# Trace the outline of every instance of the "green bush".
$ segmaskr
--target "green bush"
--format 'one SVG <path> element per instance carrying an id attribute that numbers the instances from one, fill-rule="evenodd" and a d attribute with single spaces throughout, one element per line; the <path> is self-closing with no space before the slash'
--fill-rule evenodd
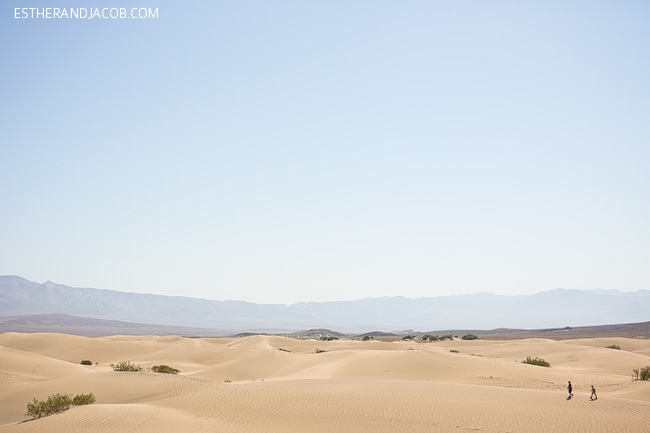
<path id="1" fill-rule="evenodd" d="M 463 340 L 475 340 L 479 338 L 475 335 L 471 334 L 467 334 L 462 337 Z"/>
<path id="2" fill-rule="evenodd" d="M 363 335 L 362 341 L 369 341 L 375 339 L 372 336 L 366 335 L 364 337 Z"/>
<path id="3" fill-rule="evenodd" d="M 541 358 L 531 358 L 529 355 L 522 363 L 540 366 L 546 367 L 550 367 L 550 363 Z"/>
<path id="4" fill-rule="evenodd" d="M 26 416 L 30 416 L 34 419 L 40 418 L 46 414 L 47 410 L 47 406 L 45 402 L 39 401 L 35 398 L 33 398 L 33 401 L 27 404 L 27 411 Z"/>
<path id="5" fill-rule="evenodd" d="M 650 366 L 646 366 L 640 370 L 640 376 L 639 374 L 640 380 L 650 380 Z"/>
<path id="6" fill-rule="evenodd" d="M 83 360 L 79 363 L 82 365 L 92 365 L 92 361 L 88 360 Z"/>
<path id="7" fill-rule="evenodd" d="M 156 365 L 151 368 L 152 371 L 157 373 L 176 374 L 177 374 L 181 371 L 179 370 L 166 365 Z"/>
<path id="8" fill-rule="evenodd" d="M 96 399 L 94 395 L 92 393 L 88 394 L 80 394 L 75 396 L 72 401 L 72 405 L 77 406 L 86 405 L 95 403 Z"/>
<path id="9" fill-rule="evenodd" d="M 27 404 L 27 416 L 30 416 L 34 419 L 53 414 L 62 412 L 68 409 L 73 405 L 77 406 L 95 403 L 95 398 L 93 394 L 79 394 L 73 398 L 71 394 L 58 394 L 58 393 L 48 397 L 46 401 L 40 401 L 35 398 Z"/>
<path id="10" fill-rule="evenodd" d="M 58 393 L 54 395 L 47 398 L 46 404 L 50 413 L 58 413 L 67 410 L 71 406 L 72 402 L 72 396 L 68 394 L 58 394 Z"/>
<path id="11" fill-rule="evenodd" d="M 457 350 L 453 349 L 449 351 L 451 352 L 449 353 L 461 353 Z"/>
<path id="12" fill-rule="evenodd" d="M 143 368 L 138 365 L 134 364 L 133 364 L 129 361 L 121 361 L 117 364 L 111 364 L 113 371 L 130 372 L 139 372 L 143 371 Z"/>
<path id="13" fill-rule="evenodd" d="M 621 347 L 617 345 L 609 345 L 611 346 L 606 346 L 606 348 L 614 349 L 619 350 L 621 350 Z"/>
<path id="14" fill-rule="evenodd" d="M 412 335 L 407 335 L 403 337 L 403 340 L 412 340 L 416 338 L 416 336 Z"/>
<path id="15" fill-rule="evenodd" d="M 647 366 L 641 369 L 633 369 L 633 380 L 650 380 L 650 366 Z"/>
<path id="16" fill-rule="evenodd" d="M 321 336 L 319 339 L 319 340 L 324 341 L 330 341 L 339 340 L 339 338 L 338 337 L 330 336 Z"/>

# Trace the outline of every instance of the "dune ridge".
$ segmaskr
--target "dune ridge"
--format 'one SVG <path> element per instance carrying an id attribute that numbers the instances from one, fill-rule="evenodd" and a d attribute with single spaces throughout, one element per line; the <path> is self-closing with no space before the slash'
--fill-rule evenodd
<path id="1" fill-rule="evenodd" d="M 252 336 L 241 338 L 186 338 L 175 336 L 116 336 L 92 338 L 46 333 L 36 334 L 0 333 L 0 432 L 257 432 L 451 432 L 472 431 L 495 432 L 563 432 L 650 432 L 650 383 L 631 381 L 632 369 L 650 364 L 650 339 L 605 338 L 557 341 L 537 338 L 513 341 L 450 341 L 433 343 L 336 340 L 331 342 L 292 339 L 274 336 Z M 95 394 L 98 403 L 32 421 L 25 414 L 26 403 L 34 397 L 41 399 L 58 392 Z M 145 372 L 113 372 L 109 364 L 128 360 L 144 367 L 165 364 L 182 370 L 178 376 Z M 551 362 L 551 369 L 520 363 L 527 356 L 537 356 Z M 575 397 L 567 401 L 566 383 L 572 380 Z M 589 400 L 591 384 L 597 387 L 599 399 Z M 93 360 L 93 366 L 80 366 L 81 359 Z M 619 345 L 621 350 L 608 349 L 608 345 Z"/>

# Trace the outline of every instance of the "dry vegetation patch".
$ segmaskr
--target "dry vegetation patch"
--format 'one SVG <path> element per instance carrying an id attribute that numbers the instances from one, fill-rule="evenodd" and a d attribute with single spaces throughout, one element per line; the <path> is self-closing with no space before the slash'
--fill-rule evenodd
<path id="1" fill-rule="evenodd" d="M 69 409 L 72 406 L 77 406 L 91 404 L 95 403 L 95 397 L 92 393 L 88 394 L 80 394 L 73 397 L 71 394 L 58 394 L 50 395 L 45 401 L 40 401 L 35 398 L 27 404 L 27 416 L 31 416 L 34 419 L 36 419 L 53 414 L 62 412 Z"/>

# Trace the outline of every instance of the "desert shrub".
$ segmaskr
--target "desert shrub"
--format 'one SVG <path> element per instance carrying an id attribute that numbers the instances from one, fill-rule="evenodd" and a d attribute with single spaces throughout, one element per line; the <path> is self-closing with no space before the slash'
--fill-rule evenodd
<path id="1" fill-rule="evenodd" d="M 72 396 L 68 394 L 57 394 L 49 396 L 46 402 L 47 409 L 49 413 L 57 413 L 62 412 L 68 409 L 72 404 Z"/>
<path id="2" fill-rule="evenodd" d="M 462 337 L 463 340 L 475 340 L 479 338 L 475 335 L 471 334 L 467 334 Z"/>
<path id="3" fill-rule="evenodd" d="M 179 370 L 166 365 L 156 365 L 151 368 L 152 371 L 157 373 L 176 374 L 177 374 L 181 371 Z"/>
<path id="4" fill-rule="evenodd" d="M 452 349 L 451 351 L 450 349 L 450 353 L 461 353 L 457 350 Z"/>
<path id="5" fill-rule="evenodd" d="M 550 363 L 541 358 L 531 358 L 529 355 L 522 363 L 540 366 L 546 367 L 550 367 Z"/>
<path id="6" fill-rule="evenodd" d="M 606 348 L 614 349 L 619 350 L 621 350 L 621 347 L 617 345 L 609 345 L 611 346 L 606 346 Z"/>
<path id="7" fill-rule="evenodd" d="M 650 366 L 646 366 L 646 367 L 639 369 L 633 369 L 633 374 L 632 378 L 636 381 L 641 380 L 650 380 Z"/>
<path id="8" fill-rule="evenodd" d="M 447 335 L 440 337 L 441 336 L 427 334 L 421 337 L 422 340 L 435 341 L 453 340 L 453 336 L 451 335 Z"/>
<path id="9" fill-rule="evenodd" d="M 88 360 L 83 360 L 79 363 L 82 365 L 93 365 L 92 361 Z"/>
<path id="10" fill-rule="evenodd" d="M 327 352 L 327 351 L 322 349 L 316 348 L 315 351 L 316 354 L 323 353 Z"/>
<path id="11" fill-rule="evenodd" d="M 650 366 L 647 366 L 639 370 L 640 371 L 638 376 L 639 378 L 639 380 L 650 380 Z"/>
<path id="12" fill-rule="evenodd" d="M 33 397 L 33 401 L 27 404 L 27 416 L 31 416 L 34 419 L 36 419 L 46 415 L 48 412 L 48 407 L 46 401 L 40 401 Z"/>
<path id="13" fill-rule="evenodd" d="M 111 364 L 113 371 L 130 372 L 139 372 L 143 371 L 143 368 L 138 365 L 134 364 L 133 364 L 129 361 L 121 361 L 117 364 Z"/>
<path id="14" fill-rule="evenodd" d="M 224 379 L 224 382 L 226 383 L 230 383 L 233 382 L 229 379 Z"/>
<path id="15" fill-rule="evenodd" d="M 278 350 L 291 353 L 291 351 L 283 348 L 278 348 Z"/>
<path id="16" fill-rule="evenodd" d="M 95 398 L 93 394 L 79 394 L 73 398 L 71 394 L 57 394 L 51 395 L 44 401 L 40 401 L 35 398 L 27 404 L 27 416 L 30 416 L 34 419 L 53 414 L 62 412 L 68 409 L 73 405 L 77 406 L 95 403 Z"/>
<path id="17" fill-rule="evenodd" d="M 339 338 L 338 337 L 330 336 L 321 336 L 319 340 L 324 341 L 330 341 L 339 340 Z"/>
<path id="18" fill-rule="evenodd" d="M 416 338 L 416 336 L 412 335 L 407 335 L 402 338 L 404 340 L 412 340 Z"/>
<path id="19" fill-rule="evenodd" d="M 362 341 L 369 341 L 375 339 L 372 336 L 366 335 L 362 338 Z"/>
<path id="20" fill-rule="evenodd" d="M 72 405 L 77 406 L 86 405 L 95 403 L 96 399 L 94 395 L 92 393 L 88 394 L 80 394 L 75 396 L 72 400 Z"/>

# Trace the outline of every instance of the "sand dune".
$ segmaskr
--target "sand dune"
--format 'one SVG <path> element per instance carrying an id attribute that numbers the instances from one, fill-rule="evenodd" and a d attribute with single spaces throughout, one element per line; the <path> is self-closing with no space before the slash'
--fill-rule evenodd
<path id="1" fill-rule="evenodd" d="M 650 432 L 650 382 L 631 382 L 632 369 L 650 364 L 648 340 L 618 338 L 556 341 L 540 339 L 509 341 L 456 341 L 436 343 L 295 340 L 269 336 L 255 336 L 238 339 L 125 336 L 89 338 L 57 334 L 7 334 L 0 334 L 0 432 L 360 432 L 453 432 L 472 431 L 495 432 Z M 27 402 L 34 397 L 41 399 L 58 392 L 75 394 L 94 392 L 97 404 L 73 408 L 63 413 L 31 421 L 25 415 Z M 126 359 L 147 368 L 162 363 L 181 369 L 181 375 L 113 372 L 109 365 Z M 520 363 L 526 356 L 541 357 L 552 363 L 551 369 Z M 575 383 L 575 398 L 567 400 L 565 386 L 568 379 Z M 599 397 L 596 402 L 589 399 L 591 384 L 597 387 Z M 98 363 L 91 366 L 78 365 L 82 358 Z M 615 343 L 621 350 L 605 348 Z"/>

